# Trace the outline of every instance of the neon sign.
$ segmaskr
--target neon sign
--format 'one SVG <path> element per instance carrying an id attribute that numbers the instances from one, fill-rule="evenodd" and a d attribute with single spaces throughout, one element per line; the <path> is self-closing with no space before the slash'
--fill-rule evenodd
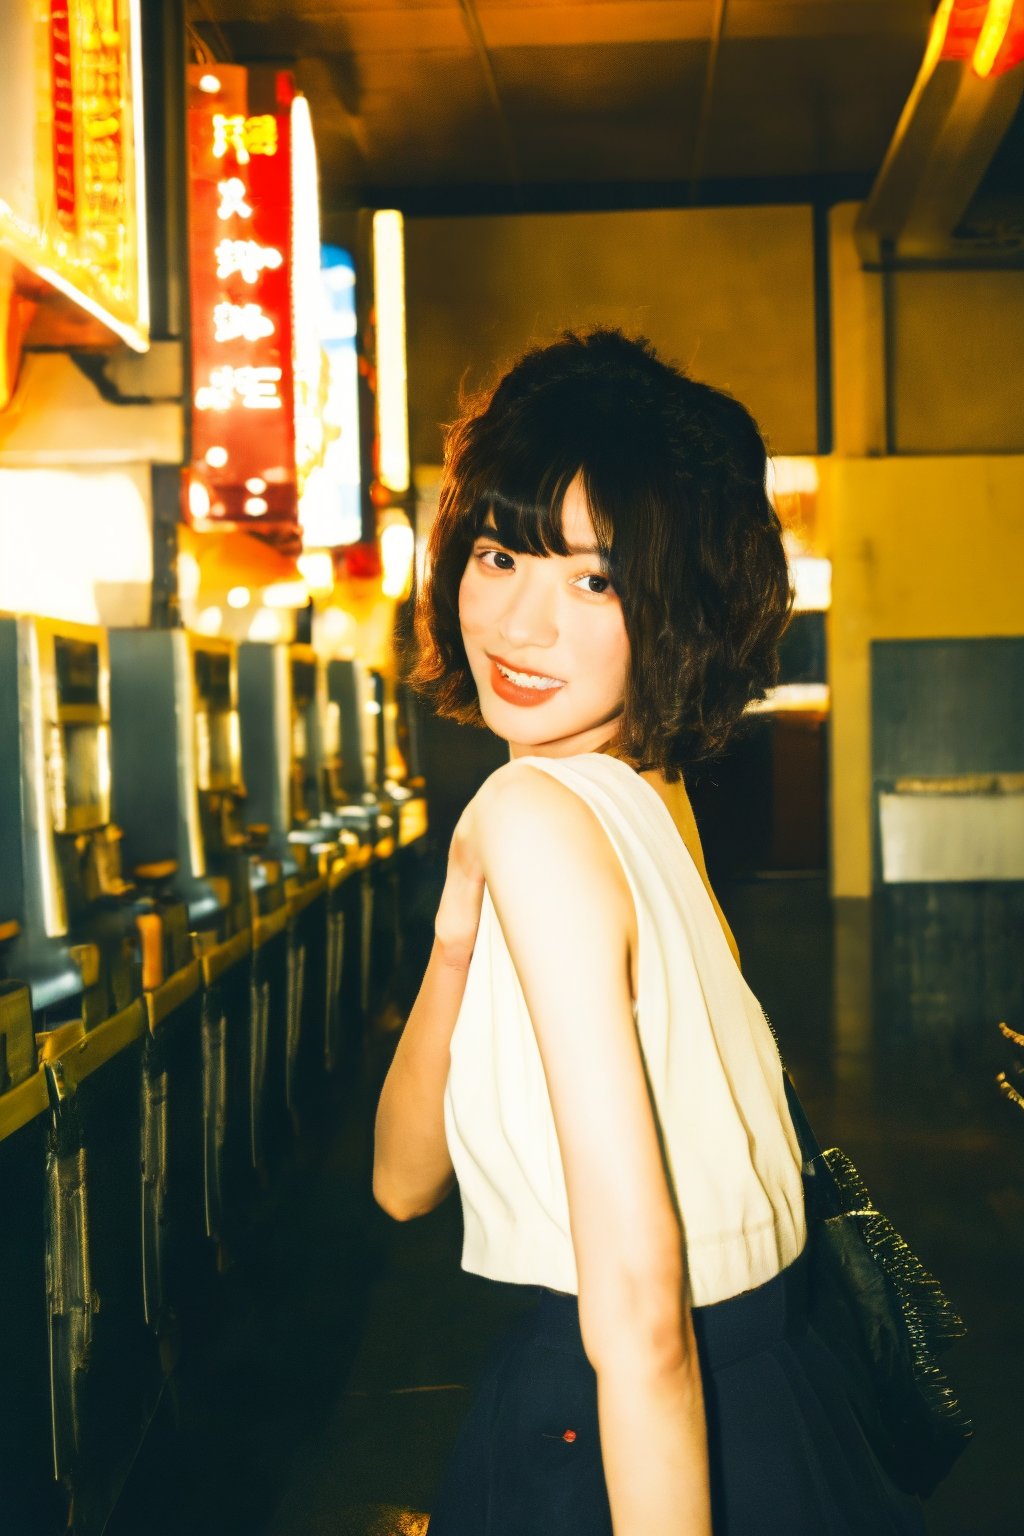
<path id="1" fill-rule="evenodd" d="M 209 494 L 209 519 L 294 528 L 297 521 L 293 273 L 293 223 L 291 117 L 294 86 L 288 71 L 217 64 L 208 68 L 190 67 L 190 233 L 193 357 L 193 484 L 198 480 Z M 258 496 L 249 493 L 254 480 L 264 487 Z"/>
<path id="2" fill-rule="evenodd" d="M 4 43 L 5 127 L 0 140 L 0 250 L 12 259 L 15 286 L 37 298 L 40 294 L 38 279 L 75 306 L 76 324 L 82 324 L 81 310 L 139 352 L 148 348 L 149 306 L 145 236 L 139 0 L 48 0 L 30 7 L 22 0 L 0 0 L 0 35 Z M 60 306 L 52 311 L 46 342 L 60 344 Z M 94 327 L 91 341 L 113 340 Z"/>

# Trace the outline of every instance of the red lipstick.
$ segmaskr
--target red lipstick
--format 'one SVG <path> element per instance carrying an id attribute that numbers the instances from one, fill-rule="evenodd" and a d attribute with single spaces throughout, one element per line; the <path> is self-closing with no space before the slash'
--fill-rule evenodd
<path id="1" fill-rule="evenodd" d="M 497 696 L 508 702 L 524 707 L 532 707 L 552 698 L 565 685 L 561 682 L 556 686 L 545 688 L 530 687 L 517 685 L 503 675 L 499 669 L 495 658 L 491 657 L 490 680 L 492 689 Z M 526 668 L 515 668 L 516 671 L 527 673 Z M 527 675 L 540 676 L 544 674 L 530 673 Z"/>

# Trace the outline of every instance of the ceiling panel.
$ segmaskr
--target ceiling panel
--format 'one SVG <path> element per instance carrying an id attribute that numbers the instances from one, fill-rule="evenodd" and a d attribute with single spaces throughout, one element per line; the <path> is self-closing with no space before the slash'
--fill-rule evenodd
<path id="1" fill-rule="evenodd" d="M 338 208 L 367 196 L 417 199 L 420 211 L 453 196 L 508 197 L 511 206 L 551 206 L 545 189 L 578 187 L 593 206 L 610 206 L 632 186 L 638 198 L 700 198 L 709 179 L 719 201 L 734 180 L 748 201 L 762 180 L 768 197 L 784 180 L 858 178 L 871 184 L 921 61 L 931 16 L 931 0 L 727 0 L 719 48 L 710 46 L 717 7 L 708 0 L 412 0 L 190 0 L 193 30 L 214 55 L 291 64 L 310 99 L 318 134 L 326 204 Z"/>
<path id="2" fill-rule="evenodd" d="M 735 41 L 720 51 L 703 171 L 707 177 L 771 176 L 823 176 L 874 171 L 880 164 L 920 64 L 920 48 L 913 39 L 892 40 L 883 51 L 872 38 L 862 36 L 845 39 L 840 50 L 831 39 L 764 39 Z"/>
<path id="3" fill-rule="evenodd" d="M 691 166 L 708 50 L 706 41 L 688 44 L 636 45 L 609 50 L 601 48 L 507 49 L 495 57 L 495 73 L 524 180 L 530 182 L 670 181 L 687 178 Z"/>

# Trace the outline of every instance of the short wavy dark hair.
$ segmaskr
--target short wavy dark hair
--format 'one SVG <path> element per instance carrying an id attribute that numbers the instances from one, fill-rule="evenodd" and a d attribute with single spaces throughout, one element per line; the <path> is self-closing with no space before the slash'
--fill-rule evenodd
<path id="1" fill-rule="evenodd" d="M 779 520 L 766 495 L 766 447 L 751 415 L 734 398 L 660 361 L 649 341 L 599 328 L 529 351 L 448 430 L 438 512 L 429 534 L 424 580 L 414 615 L 415 661 L 406 681 L 440 715 L 467 724 L 484 724 L 461 634 L 457 594 L 474 541 L 488 512 L 493 512 L 500 541 L 515 553 L 567 555 L 560 512 L 567 487 L 580 473 L 597 539 L 622 607 L 631 656 L 623 712 L 612 748 L 634 766 L 660 768 L 671 782 L 689 766 L 721 754 L 751 700 L 762 698 L 778 676 L 778 644 L 791 612 L 792 595 Z"/>

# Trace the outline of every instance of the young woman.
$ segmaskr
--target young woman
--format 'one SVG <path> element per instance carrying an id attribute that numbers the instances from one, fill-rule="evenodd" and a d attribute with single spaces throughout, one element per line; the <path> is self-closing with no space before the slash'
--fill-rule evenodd
<path id="1" fill-rule="evenodd" d="M 845 1399 L 834 1359 L 806 1323 L 805 1217 L 798 1154 L 774 1043 L 708 879 L 682 773 L 723 747 L 747 704 L 771 684 L 791 599 L 779 524 L 765 494 L 765 446 L 739 403 L 661 363 L 647 343 L 602 330 L 526 354 L 482 406 L 452 429 L 417 626 L 420 656 L 412 680 L 444 716 L 488 727 L 510 743 L 510 763 L 491 775 L 463 814 L 453 838 L 430 962 L 383 1089 L 376 1122 L 374 1196 L 401 1221 L 432 1210 L 458 1179 L 465 1218 L 464 1268 L 534 1289 L 536 1300 L 492 1357 L 434 1505 L 430 1536 L 875 1536 L 921 1532 L 919 1505 L 895 1491 L 873 1458 Z"/>

